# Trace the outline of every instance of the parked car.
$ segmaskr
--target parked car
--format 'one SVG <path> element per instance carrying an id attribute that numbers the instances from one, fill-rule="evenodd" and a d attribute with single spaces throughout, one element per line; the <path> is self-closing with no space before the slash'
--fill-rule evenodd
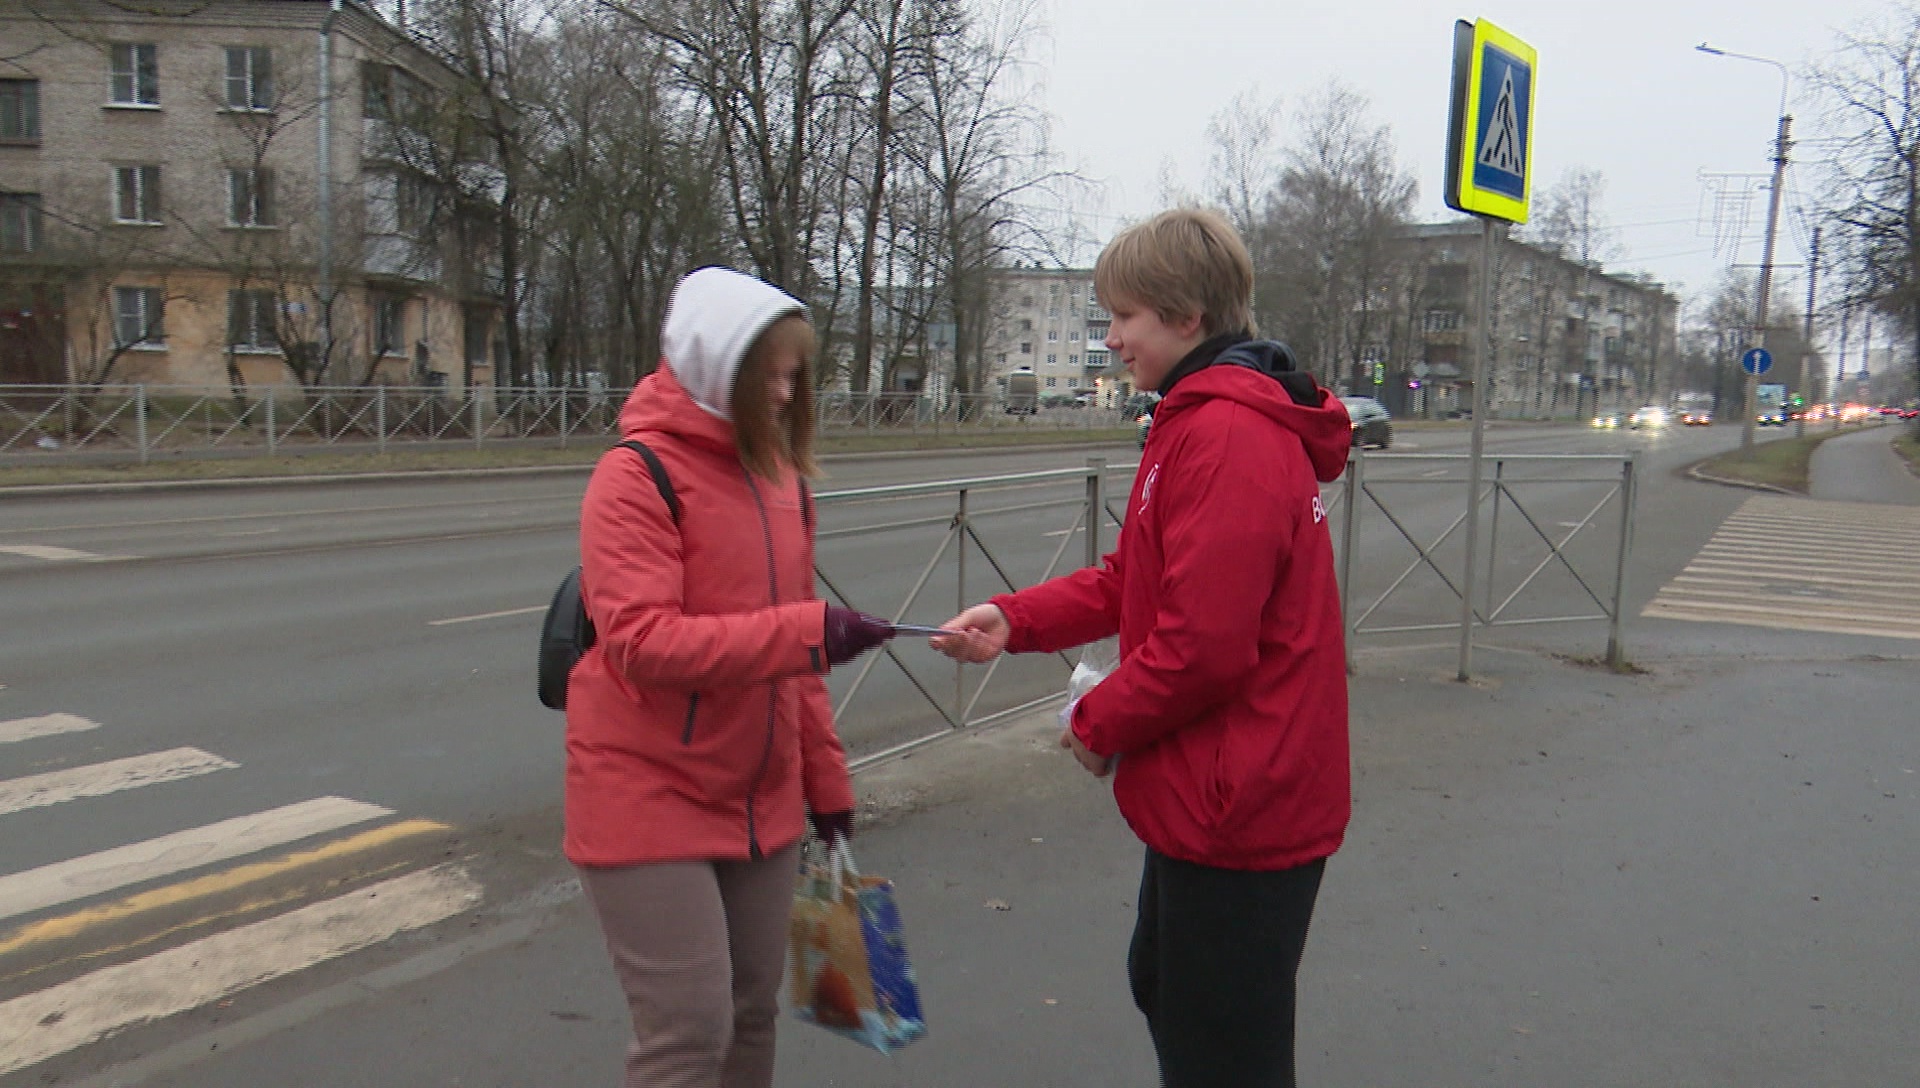
<path id="1" fill-rule="evenodd" d="M 1706 411 L 1691 411 L 1683 414 L 1682 423 L 1686 426 L 1710 426 L 1713 422 L 1711 413 Z"/>
<path id="2" fill-rule="evenodd" d="M 1391 415 L 1379 401 L 1369 397 L 1349 396 L 1340 398 L 1348 413 L 1352 428 L 1352 445 L 1358 447 L 1373 446 L 1382 449 L 1390 448 L 1392 438 Z"/>

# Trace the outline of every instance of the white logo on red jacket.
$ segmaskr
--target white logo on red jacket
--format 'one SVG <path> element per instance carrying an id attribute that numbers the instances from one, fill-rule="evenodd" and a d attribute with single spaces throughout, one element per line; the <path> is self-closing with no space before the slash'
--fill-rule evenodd
<path id="1" fill-rule="evenodd" d="M 1328 515 L 1321 497 L 1317 494 L 1312 498 L 1311 507 L 1313 518 L 1315 525 L 1325 521 Z"/>
<path id="2" fill-rule="evenodd" d="M 1160 464 L 1156 463 L 1150 470 L 1142 486 L 1139 513 L 1144 513 L 1150 499 L 1152 489 L 1160 469 Z"/>

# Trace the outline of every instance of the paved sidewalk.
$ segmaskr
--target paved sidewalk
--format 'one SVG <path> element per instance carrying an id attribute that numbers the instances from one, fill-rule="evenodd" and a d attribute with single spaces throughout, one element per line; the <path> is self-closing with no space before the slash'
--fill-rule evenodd
<path id="1" fill-rule="evenodd" d="M 1891 446 L 1892 439 L 1907 428 L 1901 424 L 1885 424 L 1854 433 L 1836 436 L 1820 444 L 1809 463 L 1809 493 L 1812 498 L 1823 500 L 1920 505 L 1920 476 L 1916 476 Z"/>
<path id="2" fill-rule="evenodd" d="M 1909 642 L 1788 633 L 1743 638 L 1744 652 L 1677 656 L 1700 627 L 1647 621 L 1636 643 L 1650 673 L 1614 676 L 1541 653 L 1482 648 L 1480 683 L 1452 682 L 1452 647 L 1364 654 L 1354 683 L 1356 814 L 1346 847 L 1331 863 L 1303 968 L 1300 1069 L 1305 1086 L 1879 1086 L 1912 1083 L 1920 946 L 1913 938 L 1912 874 L 1920 869 L 1920 745 L 1912 711 L 1917 647 Z M 857 785 L 873 818 L 856 839 L 864 869 L 896 879 L 931 1025 L 930 1037 L 889 1058 L 784 1019 L 778 1082 L 784 1088 L 979 1088 L 991 1086 L 1148 1088 L 1155 1083 L 1149 1044 L 1126 994 L 1123 965 L 1140 849 L 1114 812 L 1108 791 L 1055 747 L 1052 718 L 1042 715 L 920 752 L 862 775 Z M 229 1088 L 359 1085 L 613 1088 L 626 1032 L 623 1009 L 584 906 L 559 883 L 558 902 L 523 911 L 453 967 L 420 978 L 348 983 L 355 1001 L 297 1022 L 241 1021 L 88 1084 Z"/>

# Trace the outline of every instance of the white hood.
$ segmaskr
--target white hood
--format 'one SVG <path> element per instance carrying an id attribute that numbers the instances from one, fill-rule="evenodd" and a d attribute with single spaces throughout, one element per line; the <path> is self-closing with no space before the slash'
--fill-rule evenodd
<path id="1" fill-rule="evenodd" d="M 662 330 L 662 354 L 673 375 L 703 409 L 720 418 L 730 420 L 731 389 L 745 353 L 762 331 L 777 319 L 792 314 L 806 315 L 807 309 L 800 301 L 767 283 L 728 268 L 708 267 L 693 271 L 681 280 L 670 297 Z"/>

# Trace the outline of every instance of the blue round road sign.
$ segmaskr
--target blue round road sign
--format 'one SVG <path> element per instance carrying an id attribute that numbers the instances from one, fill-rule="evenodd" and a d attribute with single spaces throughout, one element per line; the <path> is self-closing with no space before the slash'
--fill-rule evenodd
<path id="1" fill-rule="evenodd" d="M 1767 373 L 1773 362 L 1770 352 L 1763 348 L 1755 348 L 1747 351 L 1741 356 L 1741 364 L 1744 371 L 1749 374 L 1760 375 Z"/>

